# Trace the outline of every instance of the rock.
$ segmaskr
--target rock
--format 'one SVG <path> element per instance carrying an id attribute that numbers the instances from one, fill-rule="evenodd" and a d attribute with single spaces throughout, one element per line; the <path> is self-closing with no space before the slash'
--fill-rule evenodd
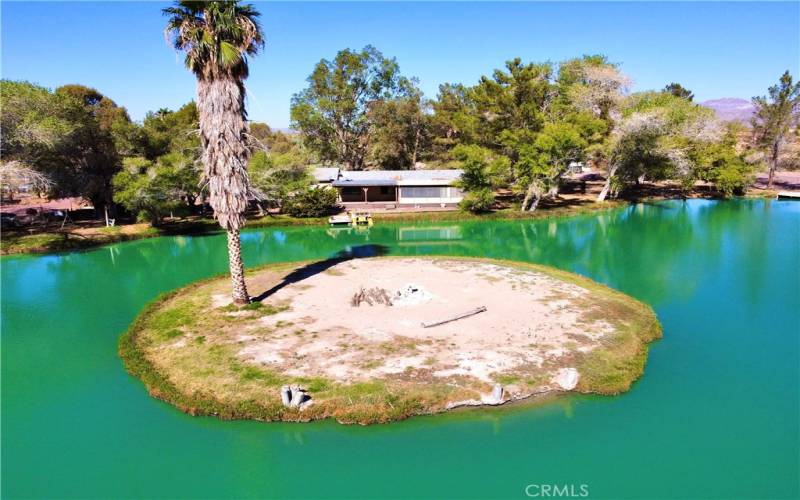
<path id="1" fill-rule="evenodd" d="M 310 404 L 312 398 L 308 395 L 306 390 L 302 388 L 295 386 L 291 386 L 291 396 L 289 405 L 290 407 L 302 409 Z"/>
<path id="2" fill-rule="evenodd" d="M 393 305 L 405 306 L 421 304 L 430 301 L 433 297 L 429 292 L 420 286 L 413 284 L 407 284 L 397 291 L 392 299 Z"/>
<path id="3" fill-rule="evenodd" d="M 563 368 L 559 370 L 553 378 L 552 381 L 564 390 L 571 390 L 576 387 L 579 379 L 579 374 L 577 370 L 571 367 L 569 368 Z"/>
<path id="4" fill-rule="evenodd" d="M 503 396 L 504 391 L 502 386 L 499 384 L 495 384 L 492 391 L 492 399 L 498 402 L 502 402 Z"/>
<path id="5" fill-rule="evenodd" d="M 291 395 L 292 397 L 291 388 L 288 386 L 282 386 L 281 389 L 281 398 L 283 406 L 289 406 L 291 402 Z"/>
<path id="6" fill-rule="evenodd" d="M 282 386 L 281 391 L 281 396 L 282 404 L 286 407 L 303 409 L 312 403 L 312 398 L 308 395 L 306 390 L 297 386 Z"/>

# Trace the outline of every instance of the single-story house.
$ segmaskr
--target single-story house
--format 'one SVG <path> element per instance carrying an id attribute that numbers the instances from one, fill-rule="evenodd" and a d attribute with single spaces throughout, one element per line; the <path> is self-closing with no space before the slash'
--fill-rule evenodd
<path id="1" fill-rule="evenodd" d="M 462 170 L 448 169 L 446 170 L 391 170 L 353 171 L 339 170 L 335 178 L 330 184 L 339 191 L 339 201 L 344 204 L 367 204 L 371 203 L 392 204 L 399 206 L 452 206 L 462 201 L 463 193 L 455 184 L 462 174 Z M 330 169 L 315 169 L 314 177 L 319 184 L 325 184 L 325 179 L 330 178 Z"/>

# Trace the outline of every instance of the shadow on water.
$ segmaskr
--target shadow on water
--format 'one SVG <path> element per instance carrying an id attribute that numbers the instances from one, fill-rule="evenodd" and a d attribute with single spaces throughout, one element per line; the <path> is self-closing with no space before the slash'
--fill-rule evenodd
<path id="1" fill-rule="evenodd" d="M 386 255 L 389 253 L 389 247 L 385 245 L 375 244 L 367 244 L 348 247 L 338 252 L 333 256 L 327 259 L 307 264 L 293 271 L 285 277 L 281 282 L 257 296 L 252 298 L 253 301 L 261 301 L 272 295 L 281 289 L 289 285 L 303 280 L 325 271 L 334 266 L 340 263 L 355 259 L 375 257 Z"/>

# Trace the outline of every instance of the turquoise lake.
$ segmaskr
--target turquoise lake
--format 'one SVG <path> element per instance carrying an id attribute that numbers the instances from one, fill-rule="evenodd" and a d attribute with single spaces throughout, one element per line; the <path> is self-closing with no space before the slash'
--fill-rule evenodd
<path id="1" fill-rule="evenodd" d="M 334 231 L 324 227 L 269 228 L 242 233 L 245 265 L 322 258 L 363 245 L 385 245 L 390 255 L 440 254 L 490 257 L 543 263 L 586 275 L 652 305 L 663 325 L 665 338 L 653 344 L 644 376 L 624 395 L 609 397 L 571 395 L 543 405 L 460 412 L 368 427 L 344 426 L 330 421 L 305 424 L 264 423 L 191 417 L 149 397 L 141 383 L 127 374 L 117 354 L 117 340 L 143 306 L 161 293 L 227 270 L 224 235 L 158 238 L 57 255 L 0 258 L 2 282 L 2 498 L 129 497 L 335 497 L 524 498 L 528 484 L 587 486 L 589 498 L 800 498 L 800 203 L 767 200 L 711 201 L 694 200 L 640 204 L 605 213 L 551 220 L 376 225 L 366 231 Z"/>

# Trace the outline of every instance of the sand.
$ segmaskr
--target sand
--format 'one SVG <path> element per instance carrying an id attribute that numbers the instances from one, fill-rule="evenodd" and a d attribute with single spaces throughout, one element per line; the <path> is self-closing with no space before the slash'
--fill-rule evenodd
<path id="1" fill-rule="evenodd" d="M 265 304 L 289 309 L 262 317 L 239 333 L 239 358 L 293 377 L 323 377 L 344 384 L 414 373 L 441 380 L 473 380 L 490 388 L 505 376 L 503 400 L 529 397 L 532 384 L 513 384 L 515 377 L 538 377 L 537 391 L 556 389 L 570 390 L 576 386 L 580 374 L 568 363 L 574 350 L 588 351 L 613 328 L 603 320 L 587 321 L 582 316 L 591 297 L 586 289 L 535 271 L 478 261 L 414 258 L 349 260 L 282 288 L 264 300 Z M 392 305 L 362 303 L 358 308 L 351 305 L 351 299 L 360 289 L 382 288 L 395 298 Z M 427 329 L 422 324 L 443 320 L 483 306 L 486 312 Z M 414 287 L 420 292 L 397 301 L 396 293 Z M 225 295 L 213 296 L 214 305 L 221 308 L 229 302 Z M 479 400 L 452 404 L 492 403 L 490 395 Z M 258 335 L 266 329 L 271 335 Z"/>

